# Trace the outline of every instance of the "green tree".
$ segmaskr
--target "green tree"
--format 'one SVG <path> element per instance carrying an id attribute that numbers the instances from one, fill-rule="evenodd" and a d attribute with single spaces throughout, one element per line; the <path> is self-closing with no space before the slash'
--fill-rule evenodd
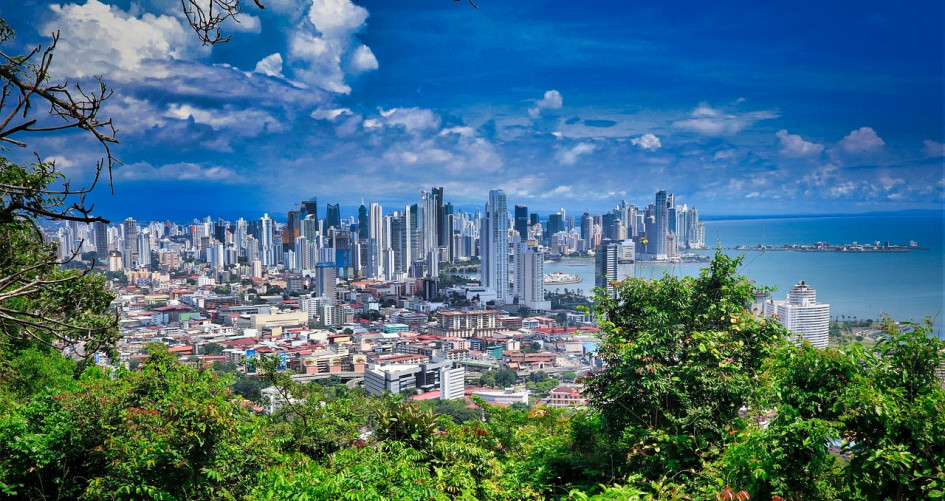
<path id="1" fill-rule="evenodd" d="M 509 387 L 513 385 L 517 382 L 518 377 L 516 372 L 508 369 L 504 369 L 498 371 L 495 375 L 495 384 L 499 387 Z"/>
<path id="2" fill-rule="evenodd" d="M 602 342 L 599 353 L 606 363 L 605 369 L 588 383 L 586 391 L 592 405 L 602 413 L 608 435 L 626 449 L 628 471 L 638 472 L 649 478 L 657 478 L 666 472 L 699 471 L 706 462 L 716 458 L 724 441 L 731 431 L 739 428 L 739 411 L 753 392 L 764 361 L 783 337 L 784 331 L 775 323 L 756 320 L 745 308 L 754 297 L 755 285 L 735 272 L 742 259 L 729 257 L 719 252 L 698 278 L 678 278 L 667 275 L 659 280 L 632 279 L 616 283 L 613 295 L 598 288 L 596 312 L 600 320 Z"/>
<path id="3" fill-rule="evenodd" d="M 200 346 L 200 352 L 205 355 L 218 356 L 222 354 L 225 347 L 219 343 L 211 342 Z"/>
<path id="4" fill-rule="evenodd" d="M 479 385 L 486 387 L 494 387 L 496 384 L 496 376 L 497 372 L 493 370 L 487 370 L 489 371 L 484 371 L 480 377 Z"/>
<path id="5" fill-rule="evenodd" d="M 0 419 L 0 483 L 11 496 L 32 498 L 187 499 L 231 499 L 239 496 L 250 486 L 246 481 L 272 460 L 274 452 L 262 435 L 257 433 L 253 418 L 232 401 L 225 383 L 208 371 L 182 365 L 163 348 L 153 348 L 147 361 L 138 372 L 119 371 L 112 378 L 94 366 L 88 369 L 72 392 L 36 394 L 28 405 Z"/>

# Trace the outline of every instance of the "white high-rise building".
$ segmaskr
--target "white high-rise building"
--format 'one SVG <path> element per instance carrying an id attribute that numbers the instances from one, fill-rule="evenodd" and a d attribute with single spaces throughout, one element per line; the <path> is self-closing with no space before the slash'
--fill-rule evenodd
<path id="1" fill-rule="evenodd" d="M 260 229 L 260 240 L 259 242 L 263 265 L 268 266 L 272 266 L 276 264 L 274 238 L 274 233 L 275 229 L 273 220 L 266 214 L 259 219 Z"/>
<path id="2" fill-rule="evenodd" d="M 482 285 L 496 292 L 496 304 L 501 305 L 509 303 L 509 280 L 508 243 L 509 219 L 505 193 L 501 190 L 491 190 L 489 196 L 489 200 L 485 208 L 485 216 L 482 220 L 482 230 L 480 236 L 480 243 L 482 259 Z"/>
<path id="3" fill-rule="evenodd" d="M 816 302 L 816 290 L 802 281 L 791 289 L 785 301 L 761 300 L 756 302 L 753 306 L 755 313 L 761 316 L 774 318 L 793 334 L 790 339 L 795 342 L 800 342 L 801 338 L 806 339 L 816 348 L 824 348 L 828 347 L 829 321 L 829 305 Z"/>
<path id="4" fill-rule="evenodd" d="M 551 309 L 551 302 L 544 299 L 544 278 L 543 267 L 544 255 L 539 249 L 534 240 L 520 240 L 516 242 L 514 253 L 514 291 L 519 300 L 519 304 L 533 310 L 546 311 Z"/>

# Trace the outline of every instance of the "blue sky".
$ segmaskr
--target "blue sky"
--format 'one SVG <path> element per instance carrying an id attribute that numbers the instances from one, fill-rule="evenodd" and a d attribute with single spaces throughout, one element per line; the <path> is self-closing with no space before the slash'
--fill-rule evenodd
<path id="1" fill-rule="evenodd" d="M 943 9 L 941 0 L 894 4 L 887 2 L 611 2 L 589 5 L 579 2 L 478 1 L 478 7 L 450 0 L 383 1 L 373 0 L 263 0 L 264 12 L 248 2 L 228 44 L 204 48 L 182 20 L 179 0 L 54 2 L 31 0 L 0 6 L 0 12 L 19 35 L 9 52 L 45 41 L 54 29 L 62 33 L 53 68 L 58 79 L 81 79 L 101 74 L 115 90 L 105 110 L 120 127 L 118 155 L 125 165 L 115 171 L 114 194 L 99 189 L 92 198 L 106 217 L 258 216 L 263 211 L 285 214 L 299 200 L 317 196 L 320 202 L 357 206 L 362 197 L 391 209 L 418 200 L 420 190 L 444 185 L 447 199 L 463 207 L 483 204 L 490 189 L 504 188 L 511 204 L 524 204 L 536 210 L 604 211 L 622 200 L 646 205 L 660 188 L 707 214 L 827 213 L 942 208 L 943 201 Z M 52 159 L 74 180 L 86 175 L 101 152 L 77 137 L 32 138 L 29 149 Z"/>

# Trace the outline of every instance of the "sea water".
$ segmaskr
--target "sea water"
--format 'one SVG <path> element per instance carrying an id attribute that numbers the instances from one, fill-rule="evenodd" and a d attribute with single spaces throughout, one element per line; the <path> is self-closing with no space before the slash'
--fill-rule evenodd
<path id="1" fill-rule="evenodd" d="M 744 257 L 739 271 L 760 286 L 774 287 L 773 299 L 783 300 L 791 287 L 802 280 L 816 289 L 818 302 L 831 304 L 831 317 L 855 317 L 859 319 L 879 319 L 883 313 L 899 321 L 916 320 L 931 316 L 937 332 L 942 332 L 945 282 L 943 271 L 943 216 L 938 215 L 898 215 L 712 220 L 706 221 L 706 246 L 728 248 L 739 246 L 806 244 L 822 241 L 835 244 L 887 242 L 891 245 L 908 244 L 911 240 L 928 249 L 892 253 L 866 252 L 862 253 L 722 250 L 727 254 Z M 557 271 L 578 275 L 583 282 L 545 288 L 550 291 L 576 290 L 589 295 L 594 286 L 593 259 L 564 260 L 545 263 L 545 274 Z M 706 264 L 676 264 L 638 263 L 636 271 L 639 277 L 658 278 L 668 273 L 678 276 L 695 276 Z M 710 256 L 714 250 L 700 252 Z"/>

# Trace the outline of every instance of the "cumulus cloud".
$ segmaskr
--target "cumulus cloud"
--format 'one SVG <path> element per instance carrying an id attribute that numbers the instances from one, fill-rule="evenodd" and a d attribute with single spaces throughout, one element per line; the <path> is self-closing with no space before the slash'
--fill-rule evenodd
<path id="1" fill-rule="evenodd" d="M 365 45 L 360 45 L 355 51 L 352 57 L 352 68 L 358 72 L 363 72 L 378 69 L 378 61 L 370 48 Z"/>
<path id="2" fill-rule="evenodd" d="M 261 25 L 259 17 L 250 15 L 244 13 L 235 18 L 229 18 L 226 29 L 237 32 L 250 33 L 261 33 Z"/>
<path id="3" fill-rule="evenodd" d="M 938 142 L 930 140 L 924 140 L 924 146 L 923 151 L 926 156 L 930 158 L 939 158 L 945 156 L 945 144 Z"/>
<path id="4" fill-rule="evenodd" d="M 289 54 L 296 79 L 340 95 L 350 93 L 350 88 L 345 81 L 346 74 L 342 68 L 342 61 L 349 61 L 351 71 L 358 73 L 377 69 L 378 63 L 371 49 L 358 41 L 356 35 L 361 31 L 368 16 L 368 11 L 348 0 L 311 0 L 311 6 L 305 19 L 289 36 Z"/>
<path id="5" fill-rule="evenodd" d="M 847 153 L 852 154 L 862 154 L 875 152 L 882 149 L 885 143 L 871 127 L 863 127 L 853 131 L 839 142 L 840 147 Z"/>
<path id="6" fill-rule="evenodd" d="M 596 149 L 596 145 L 589 143 L 580 143 L 570 148 L 563 148 L 558 150 L 556 157 L 561 164 L 568 165 L 574 165 L 581 156 L 592 153 Z"/>
<path id="7" fill-rule="evenodd" d="M 779 115 L 775 112 L 766 110 L 740 113 L 728 113 L 711 107 L 702 102 L 697 108 L 690 113 L 690 118 L 673 122 L 672 127 L 691 131 L 708 136 L 721 136 L 734 135 L 761 120 L 777 118 Z"/>
<path id="8" fill-rule="evenodd" d="M 163 116 L 180 120 L 192 119 L 196 123 L 208 125 L 216 131 L 224 130 L 246 136 L 255 136 L 265 131 L 274 132 L 286 130 L 284 124 L 265 111 L 257 109 L 237 109 L 229 108 L 212 110 L 199 108 L 186 104 L 171 104 Z"/>
<path id="9" fill-rule="evenodd" d="M 274 53 L 264 58 L 257 63 L 254 70 L 254 73 L 280 78 L 284 78 L 282 72 L 283 64 L 283 60 L 280 53 Z"/>
<path id="10" fill-rule="evenodd" d="M 543 99 L 537 101 L 535 107 L 529 108 L 528 113 L 532 118 L 536 118 L 540 115 L 542 110 L 547 109 L 560 109 L 563 104 L 563 98 L 559 91 L 555 90 L 549 90 L 544 93 Z"/>
<path id="11" fill-rule="evenodd" d="M 394 108 L 387 110 L 379 108 L 379 118 L 369 118 L 364 121 L 364 125 L 365 129 L 374 129 L 386 126 L 392 128 L 402 128 L 408 132 L 413 133 L 434 129 L 439 129 L 440 123 L 440 117 L 428 109 L 424 109 L 413 107 L 408 108 Z"/>
<path id="12" fill-rule="evenodd" d="M 636 138 L 631 139 L 632 144 L 644 150 L 655 151 L 661 148 L 661 142 L 659 138 L 652 134 L 648 133 Z"/>
<path id="13" fill-rule="evenodd" d="M 39 29 L 46 33 L 58 30 L 60 34 L 54 66 L 55 72 L 79 78 L 106 74 L 109 78 L 125 81 L 150 76 L 164 76 L 160 70 L 147 64 L 149 60 L 183 59 L 195 58 L 209 53 L 209 49 L 201 47 L 194 34 L 175 17 L 145 13 L 138 17 L 130 15 L 117 7 L 110 7 L 96 0 L 88 0 L 84 5 L 66 4 L 49 6 L 54 16 Z"/>
<path id="14" fill-rule="evenodd" d="M 782 129 L 776 133 L 781 145 L 780 154 L 791 157 L 801 157 L 821 154 L 825 150 L 823 145 L 803 140 L 800 135 L 789 134 L 786 130 Z"/>

